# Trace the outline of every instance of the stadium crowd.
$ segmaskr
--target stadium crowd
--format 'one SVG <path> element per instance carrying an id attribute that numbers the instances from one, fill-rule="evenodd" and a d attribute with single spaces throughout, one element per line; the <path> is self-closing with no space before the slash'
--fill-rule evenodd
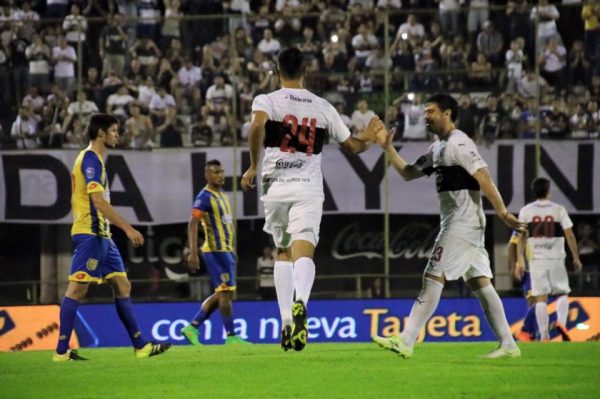
<path id="1" fill-rule="evenodd" d="M 600 3 L 595 0 L 530 1 L 442 0 L 84 0 L 25 1 L 3 0 L 0 12 L 0 133 L 2 148 L 79 148 L 87 142 L 83 130 L 90 115 L 101 110 L 113 114 L 122 122 L 121 147 L 135 149 L 164 147 L 228 145 L 247 136 L 252 100 L 258 94 L 277 89 L 278 83 L 273 58 L 284 46 L 295 45 L 304 51 L 308 68 L 306 86 L 335 105 L 353 132 L 362 129 L 375 111 L 397 129 L 399 140 L 427 140 L 422 113 L 424 93 L 445 89 L 460 98 L 459 128 L 476 136 L 479 142 L 489 143 L 498 138 L 533 138 L 539 122 L 543 138 L 598 138 L 600 129 Z M 382 95 L 385 83 L 389 86 L 392 103 L 386 108 Z M 82 81 L 76 81 L 80 66 Z"/>

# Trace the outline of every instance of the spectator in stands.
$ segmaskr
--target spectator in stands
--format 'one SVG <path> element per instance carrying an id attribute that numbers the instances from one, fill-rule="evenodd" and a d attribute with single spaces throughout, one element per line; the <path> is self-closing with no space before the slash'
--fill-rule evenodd
<path id="1" fill-rule="evenodd" d="M 416 89 L 423 90 L 432 90 L 430 91 L 438 90 L 442 84 L 440 75 L 434 73 L 438 68 L 438 64 L 434 57 L 430 42 L 426 40 L 419 46 L 415 47 L 414 51 L 415 65 L 415 72 L 419 72 L 413 76 L 412 86 Z"/>
<path id="2" fill-rule="evenodd" d="M 185 131 L 185 127 L 181 121 L 176 117 L 176 107 L 172 105 L 168 105 L 166 108 L 164 122 L 156 128 L 156 132 L 160 135 L 160 148 L 179 147 L 183 147 L 183 141 L 182 136 Z"/>
<path id="3" fill-rule="evenodd" d="M 371 119 L 377 115 L 373 111 L 369 109 L 368 103 L 365 99 L 360 99 L 357 104 L 357 109 L 352 113 L 351 118 L 351 127 L 353 134 L 357 134 L 364 129 L 365 129 Z"/>
<path id="4" fill-rule="evenodd" d="M 320 53 L 321 48 L 320 43 L 314 40 L 314 30 L 309 27 L 304 27 L 302 35 L 302 41 L 297 44 L 297 47 L 302 51 L 305 58 L 309 61 L 313 59 L 318 58 Z"/>
<path id="5" fill-rule="evenodd" d="M 14 92 L 10 94 L 15 95 L 17 103 L 23 98 L 28 78 L 29 63 L 26 57 L 26 50 L 29 45 L 25 30 L 22 27 L 15 26 L 9 31 L 10 37 L 10 69 L 12 73 L 12 80 Z"/>
<path id="6" fill-rule="evenodd" d="M 123 25 L 123 18 L 120 14 L 116 14 L 110 19 L 110 23 L 104 27 L 101 33 L 99 41 L 99 50 L 100 56 L 103 62 L 102 71 L 104 77 L 111 71 L 120 76 L 124 75 L 126 62 L 128 36 Z"/>
<path id="7" fill-rule="evenodd" d="M 585 52 L 591 61 L 595 61 L 599 59 L 600 51 L 600 3 L 596 0 L 588 0 L 583 7 L 581 16 L 584 22 L 584 32 Z"/>
<path id="8" fill-rule="evenodd" d="M 67 109 L 67 115 L 63 122 L 62 131 L 64 134 L 72 127 L 71 124 L 74 119 L 78 119 L 83 126 L 87 126 L 90 118 L 94 113 L 98 113 L 99 109 L 96 103 L 87 99 L 86 91 L 80 91 L 77 95 L 77 100 L 70 103 Z"/>
<path id="9" fill-rule="evenodd" d="M 518 93 L 522 99 L 527 99 L 536 97 L 538 93 L 538 86 L 542 96 L 545 91 L 548 85 L 547 81 L 541 76 L 536 78 L 536 74 L 534 69 L 528 69 L 526 73 L 523 77 L 519 82 L 517 88 Z"/>
<path id="10" fill-rule="evenodd" d="M 259 8 L 257 16 L 253 18 L 252 27 L 253 28 L 251 33 L 253 42 L 257 43 L 263 38 L 264 30 L 273 28 L 273 23 L 270 18 L 269 7 L 267 4 L 262 4 Z"/>
<path id="11" fill-rule="evenodd" d="M 63 144 L 64 135 L 63 135 L 60 124 L 57 122 L 57 118 L 51 106 L 44 106 L 41 113 L 41 118 L 38 127 L 39 134 L 38 135 L 42 148 L 61 148 Z"/>
<path id="12" fill-rule="evenodd" d="M 128 108 L 130 103 L 134 101 L 134 97 L 130 93 L 128 88 L 126 84 L 122 84 L 119 88 L 116 93 L 110 95 L 107 99 L 106 108 L 106 112 L 118 118 L 121 123 L 127 119 L 128 115 Z"/>
<path id="13" fill-rule="evenodd" d="M 529 3 L 525 0 L 520 0 L 518 1 L 508 1 L 507 5 L 505 18 L 507 34 L 510 41 L 514 40 L 520 37 L 525 39 L 525 44 L 523 50 L 529 58 L 533 55 L 533 47 L 531 39 L 531 33 L 533 24 L 530 17 Z"/>
<path id="14" fill-rule="evenodd" d="M 52 49 L 52 57 L 54 64 L 54 83 L 58 85 L 63 90 L 69 94 L 73 92 L 75 85 L 75 65 L 77 61 L 77 56 L 75 50 L 72 46 L 68 45 L 66 37 L 62 36 L 59 39 L 59 45 Z"/>
<path id="15" fill-rule="evenodd" d="M 151 148 L 156 146 L 153 140 L 154 132 L 154 127 L 150 117 L 142 114 L 141 111 L 140 104 L 136 101 L 134 101 L 129 104 L 129 113 L 131 116 L 125 121 L 125 133 L 123 137 L 124 147 L 134 149 Z"/>
<path id="16" fill-rule="evenodd" d="M 364 24 L 359 26 L 357 34 L 353 37 L 351 42 L 354 50 L 355 59 L 356 65 L 356 69 L 361 70 L 364 66 L 367 59 L 379 45 L 378 40 L 367 25 Z"/>
<path id="17" fill-rule="evenodd" d="M 484 22 L 482 30 L 477 37 L 477 47 L 479 51 L 485 55 L 487 59 L 492 65 L 497 66 L 502 65 L 503 56 L 504 42 L 501 34 L 497 31 L 493 22 L 489 20 Z"/>
<path id="18" fill-rule="evenodd" d="M 251 59 L 254 49 L 254 44 L 252 39 L 245 29 L 242 27 L 237 27 L 234 34 L 235 47 L 237 54 L 247 60 Z"/>
<path id="19" fill-rule="evenodd" d="M 401 104 L 401 110 L 404 118 L 403 139 L 406 140 L 428 140 L 428 132 L 425 124 L 424 113 L 425 107 L 422 101 L 422 97 L 420 94 L 408 93 L 399 99 L 395 100 L 393 104 Z"/>
<path id="20" fill-rule="evenodd" d="M 212 129 L 206 122 L 200 112 L 198 116 L 197 114 L 196 122 L 190 126 L 191 130 L 191 142 L 193 146 L 197 147 L 212 146 L 213 138 L 214 134 Z M 249 128 L 249 115 L 246 115 L 247 120 L 248 124 L 245 123 L 242 129 L 242 139 L 245 139 L 244 134 Z"/>
<path id="21" fill-rule="evenodd" d="M 522 79 L 524 67 L 527 61 L 527 58 L 522 46 L 523 46 L 525 42 L 523 38 L 518 38 L 511 41 L 510 49 L 506 50 L 505 61 L 507 72 L 507 85 L 506 90 L 511 93 L 515 91 L 519 80 Z"/>
<path id="22" fill-rule="evenodd" d="M 598 104 L 598 100 L 590 100 L 587 105 L 587 111 L 590 117 L 589 122 L 588 130 L 589 132 L 590 138 L 597 139 L 600 135 L 600 113 Z"/>
<path id="23" fill-rule="evenodd" d="M 28 87 L 28 94 L 23 98 L 22 105 L 27 106 L 32 113 L 36 115 L 41 114 L 43 106 L 45 105 L 45 101 L 43 97 L 39 93 L 39 88 L 33 84 Z"/>
<path id="24" fill-rule="evenodd" d="M 469 5 L 469 9 L 467 19 L 467 31 L 471 40 L 474 40 L 481 28 L 485 29 L 485 22 L 488 21 L 489 15 L 489 0 L 471 0 Z"/>
<path id="25" fill-rule="evenodd" d="M 441 60 L 440 51 L 441 45 L 443 44 L 444 38 L 442 34 L 441 27 L 438 21 L 432 21 L 429 26 L 429 30 L 426 35 L 425 39 L 431 42 L 431 46 L 434 57 L 438 60 Z"/>
<path id="26" fill-rule="evenodd" d="M 146 113 L 149 111 L 150 105 L 153 98 L 157 93 L 155 89 L 155 84 L 153 79 L 151 76 L 147 76 L 144 82 L 138 85 L 137 89 L 138 95 L 137 99 L 143 112 Z"/>
<path id="27" fill-rule="evenodd" d="M 158 85 L 168 87 L 170 93 L 174 94 L 176 89 L 177 83 L 174 79 L 177 75 L 169 60 L 164 57 L 160 59 L 160 64 L 158 72 L 156 76 L 156 80 Z"/>
<path id="28" fill-rule="evenodd" d="M 92 101 L 98 105 L 98 107 L 104 109 L 104 99 L 102 91 L 103 89 L 101 80 L 100 80 L 98 71 L 96 67 L 89 67 L 87 70 L 86 75 L 82 83 L 83 89 L 86 93 L 87 98 L 88 98 Z"/>
<path id="29" fill-rule="evenodd" d="M 214 84 L 207 89 L 206 96 L 206 104 L 203 108 L 202 112 L 203 118 L 215 133 L 217 132 L 221 133 L 221 142 L 229 140 L 232 133 L 233 123 L 233 116 L 231 112 L 232 102 L 234 94 L 233 88 L 230 84 L 226 83 L 224 75 L 217 75 L 214 79 Z"/>
<path id="30" fill-rule="evenodd" d="M 258 48 L 263 54 L 269 58 L 271 58 L 281 50 L 281 46 L 279 41 L 273 37 L 273 32 L 269 29 L 265 29 L 263 33 L 263 38 L 258 44 Z"/>
<path id="31" fill-rule="evenodd" d="M 550 84 L 558 91 L 562 91 L 565 87 L 566 71 L 567 61 L 566 57 L 567 53 L 565 48 L 560 44 L 556 38 L 553 38 L 547 41 L 546 47 L 539 59 L 540 67 L 540 73 L 546 80 Z"/>
<path id="32" fill-rule="evenodd" d="M 598 273 L 600 270 L 600 263 L 598 260 L 600 257 L 600 243 L 597 238 L 592 224 L 585 222 L 577 226 L 578 247 L 581 261 L 583 265 L 582 273 L 578 274 L 578 288 L 581 292 L 585 284 L 590 284 L 594 294 L 598 294 Z"/>
<path id="33" fill-rule="evenodd" d="M 138 59 L 147 74 L 154 75 L 161 55 L 161 51 L 153 40 L 148 38 L 140 38 L 134 42 L 129 51 L 130 51 L 131 57 Z"/>
<path id="34" fill-rule="evenodd" d="M 162 48 L 166 49 L 173 38 L 180 39 L 181 37 L 181 30 L 180 21 L 183 14 L 180 9 L 181 5 L 180 0 L 163 0 L 165 5 L 165 11 L 162 28 L 161 27 L 162 42 Z"/>
<path id="35" fill-rule="evenodd" d="M 440 48 L 440 55 L 443 67 L 445 69 L 451 70 L 448 77 L 447 87 L 452 90 L 455 89 L 463 89 L 465 82 L 465 78 L 469 69 L 468 60 L 468 51 L 463 35 L 457 35 L 452 41 L 448 40 L 443 43 Z"/>
<path id="36" fill-rule="evenodd" d="M 417 21 L 417 17 L 413 14 L 409 14 L 406 22 L 399 26 L 394 42 L 392 45 L 394 48 L 397 47 L 397 42 L 401 40 L 408 40 L 410 45 L 413 47 L 417 44 L 421 42 L 425 37 L 425 29 L 423 25 Z"/>
<path id="37" fill-rule="evenodd" d="M 569 53 L 568 60 L 568 76 L 569 74 L 568 82 L 570 86 L 574 86 L 578 84 L 589 86 L 591 81 L 592 65 L 589 58 L 585 52 L 584 43 L 580 40 L 575 40 Z"/>
<path id="38" fill-rule="evenodd" d="M 530 139 L 535 138 L 537 133 L 538 113 L 537 99 L 533 97 L 524 99 L 518 126 L 518 137 L 521 138 Z"/>
<path id="39" fill-rule="evenodd" d="M 20 106 L 18 115 L 11 129 L 11 137 L 16 141 L 18 149 L 34 149 L 40 147 L 40 142 L 38 136 L 38 125 L 39 119 L 35 117 L 27 106 Z"/>
<path id="40" fill-rule="evenodd" d="M 568 135 L 569 123 L 569 117 L 566 112 L 566 103 L 560 98 L 556 98 L 552 104 L 551 111 L 545 113 L 543 123 L 547 130 L 548 137 L 560 139 L 564 138 Z"/>
<path id="41" fill-rule="evenodd" d="M 158 41 L 159 27 L 159 21 L 161 16 L 159 0 L 136 0 L 138 14 L 137 37 L 141 39 L 149 39 L 153 42 Z"/>
<path id="42" fill-rule="evenodd" d="M 167 92 L 167 88 L 161 84 L 158 89 L 157 93 L 153 95 L 149 105 L 149 108 L 152 115 L 153 122 L 155 125 L 162 124 L 166 115 L 167 108 L 171 107 L 176 109 L 176 103 L 173 96 Z"/>
<path id="43" fill-rule="evenodd" d="M 183 66 L 178 70 L 177 74 L 180 87 L 183 90 L 177 90 L 181 95 L 186 97 L 196 110 L 200 105 L 201 95 L 199 87 L 199 84 L 202 79 L 201 69 L 193 64 L 191 58 L 186 58 Z M 179 102 L 178 98 L 177 102 Z"/>
<path id="44" fill-rule="evenodd" d="M 26 56 L 29 61 L 29 69 L 28 84 L 37 86 L 45 93 L 49 90 L 50 84 L 50 62 L 52 58 L 50 49 L 42 40 L 39 34 L 35 33 L 32 37 L 32 43 L 27 47 L 25 52 Z"/>
<path id="45" fill-rule="evenodd" d="M 332 34 L 341 26 L 342 26 L 346 18 L 345 12 L 336 1 L 328 1 L 326 9 L 321 14 L 319 18 L 319 23 L 317 25 L 317 30 L 320 40 L 324 43 L 329 41 Z"/>
<path id="46" fill-rule="evenodd" d="M 532 8 L 530 16 L 531 20 L 534 21 L 538 18 L 538 28 L 536 36 L 536 43 L 537 53 L 541 52 L 545 48 L 548 41 L 553 38 L 557 38 L 562 45 L 562 38 L 561 38 L 557 28 L 556 21 L 560 18 L 560 14 L 557 8 L 553 5 L 549 5 L 547 0 L 539 0 L 537 5 Z"/>
<path id="47" fill-rule="evenodd" d="M 71 13 L 65 17 L 62 26 L 67 42 L 71 46 L 77 51 L 78 51 L 80 43 L 82 46 L 83 55 L 87 54 L 86 47 L 85 49 L 86 33 L 88 28 L 87 19 L 82 15 L 78 4 L 75 3 L 71 5 Z"/>
<path id="48" fill-rule="evenodd" d="M 4 88 L 0 92 L 0 109 L 6 109 L 10 102 L 11 86 L 10 71 L 10 63 L 11 51 L 9 45 L 5 41 L 0 41 L 0 87 Z"/>
<path id="49" fill-rule="evenodd" d="M 441 25 L 445 36 L 450 37 L 458 33 L 459 32 L 458 23 L 459 25 L 460 4 L 460 0 L 436 0 L 436 2 L 439 2 L 439 13 Z"/>
<path id="50" fill-rule="evenodd" d="M 584 104 L 579 103 L 577 106 L 576 111 L 571 117 L 569 121 L 570 124 L 571 138 L 579 139 L 582 138 L 588 138 L 589 134 L 588 129 L 590 120 L 590 116 L 587 112 Z"/>
<path id="51" fill-rule="evenodd" d="M 263 300 L 271 300 L 276 298 L 274 281 L 273 276 L 275 261 L 275 257 L 273 254 L 273 249 L 270 245 L 263 248 L 262 255 L 256 260 L 256 267 L 257 271 L 256 278 L 256 286 L 260 295 Z"/>
<path id="52" fill-rule="evenodd" d="M 366 297 L 369 298 L 385 298 L 385 292 L 383 284 L 383 280 L 379 277 L 376 277 L 369 286 L 366 291 Z"/>
<path id="53" fill-rule="evenodd" d="M 295 42 L 301 31 L 302 25 L 300 20 L 297 16 L 299 12 L 301 12 L 303 7 L 298 0 L 278 0 L 275 6 L 276 11 L 280 14 L 276 20 L 274 26 L 274 30 L 277 36 L 281 38 L 285 44 L 289 46 Z"/>
<path id="54" fill-rule="evenodd" d="M 456 125 L 458 129 L 466 133 L 472 139 L 476 140 L 478 136 L 478 130 L 479 112 L 476 105 L 473 102 L 469 93 L 461 93 L 459 100 L 459 105 Z"/>
<path id="55" fill-rule="evenodd" d="M 469 74 L 470 81 L 472 86 L 479 88 L 488 88 L 492 86 L 492 64 L 488 62 L 487 58 L 484 53 L 479 52 L 477 56 L 475 61 L 471 63 Z"/>
<path id="56" fill-rule="evenodd" d="M 53 19 L 61 19 L 65 17 L 68 13 L 69 9 L 69 0 L 46 0 L 46 12 L 45 17 Z"/>
<path id="57" fill-rule="evenodd" d="M 486 107 L 481 112 L 481 120 L 479 130 L 480 138 L 487 147 L 499 137 L 500 128 L 505 118 L 505 115 L 502 109 L 498 104 L 498 96 L 494 93 L 490 93 L 486 99 Z"/>

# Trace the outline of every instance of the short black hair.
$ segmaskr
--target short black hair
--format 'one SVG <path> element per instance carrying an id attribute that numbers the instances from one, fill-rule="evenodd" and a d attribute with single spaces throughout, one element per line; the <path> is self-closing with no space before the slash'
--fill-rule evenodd
<path id="1" fill-rule="evenodd" d="M 457 119 L 458 113 L 458 102 L 451 95 L 443 93 L 439 93 L 431 96 L 426 100 L 426 103 L 435 103 L 439 107 L 442 112 L 449 110 L 451 111 L 451 120 L 454 121 Z"/>
<path id="2" fill-rule="evenodd" d="M 541 199 L 547 197 L 550 189 L 550 182 L 548 179 L 541 177 L 537 177 L 539 178 L 534 179 L 531 187 L 534 195 L 536 199 Z"/>
<path id="3" fill-rule="evenodd" d="M 302 51 L 295 47 L 290 47 L 283 50 L 279 53 L 277 57 L 277 61 L 279 72 L 283 78 L 292 80 L 301 78 L 304 72 L 305 66 L 304 61 L 304 57 Z"/>
<path id="4" fill-rule="evenodd" d="M 207 167 L 212 166 L 221 166 L 221 162 L 220 161 L 216 159 L 213 159 L 208 161 L 207 160 L 206 165 Z"/>
<path id="5" fill-rule="evenodd" d="M 90 120 L 87 127 L 87 134 L 90 140 L 95 140 L 98 136 L 100 128 L 106 132 L 114 124 L 118 124 L 118 120 L 114 116 L 107 114 L 102 113 L 98 113 L 91 116 Z"/>

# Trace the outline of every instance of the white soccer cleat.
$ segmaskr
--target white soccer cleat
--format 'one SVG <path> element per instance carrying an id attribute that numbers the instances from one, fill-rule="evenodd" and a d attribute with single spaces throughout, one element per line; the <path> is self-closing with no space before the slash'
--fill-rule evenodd
<path id="1" fill-rule="evenodd" d="M 512 348 L 508 348 L 498 347 L 498 348 L 489 353 L 483 357 L 488 359 L 509 358 L 516 358 L 521 356 L 521 352 L 519 348 L 517 347 Z"/>
<path id="2" fill-rule="evenodd" d="M 393 336 L 389 338 L 382 337 L 378 336 L 372 336 L 371 339 L 382 348 L 390 350 L 398 354 L 404 358 L 410 358 L 413 353 L 413 348 L 406 345 L 402 340 L 400 336 Z"/>

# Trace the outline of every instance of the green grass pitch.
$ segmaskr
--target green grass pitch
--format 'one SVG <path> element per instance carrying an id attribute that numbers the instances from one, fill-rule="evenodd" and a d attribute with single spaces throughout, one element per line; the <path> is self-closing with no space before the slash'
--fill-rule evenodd
<path id="1" fill-rule="evenodd" d="M 164 355 L 142 360 L 135 359 L 130 348 L 83 349 L 79 352 L 92 360 L 84 362 L 53 363 L 49 351 L 10 353 L 0 353 L 0 399 L 29 398 L 127 398 L 159 398 L 163 399 L 180 398 L 444 398 L 545 398 L 600 398 L 600 344 L 596 342 L 578 343 L 533 343 L 521 345 L 522 358 L 490 360 L 478 357 L 495 348 L 495 343 L 483 343 L 428 343 L 417 345 L 413 358 L 406 360 L 373 344 L 310 344 L 301 352 L 284 352 L 276 345 L 247 345 L 175 346 Z"/>

